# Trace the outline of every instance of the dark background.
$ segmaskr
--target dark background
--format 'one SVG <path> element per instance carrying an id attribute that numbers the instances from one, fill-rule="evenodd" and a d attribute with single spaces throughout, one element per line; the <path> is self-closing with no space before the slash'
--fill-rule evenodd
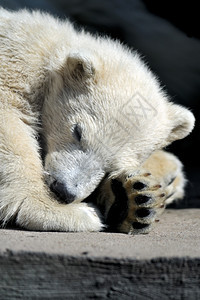
<path id="1" fill-rule="evenodd" d="M 191 1 L 186 3 L 178 1 L 140 0 L 39 0 L 0 0 L 0 6 L 7 8 L 16 10 L 22 8 L 40 9 L 51 13 L 61 18 L 67 17 L 76 24 L 83 26 L 88 30 L 94 33 L 102 33 L 118 39 L 140 52 L 148 63 L 154 73 L 156 73 L 173 101 L 182 104 L 191 109 L 196 118 L 196 127 L 192 134 L 184 140 L 177 141 L 167 149 L 176 154 L 181 159 L 185 166 L 185 171 L 189 180 L 187 188 L 187 196 L 182 202 L 172 206 L 177 207 L 200 207 L 200 164 L 199 155 L 200 133 L 200 100 L 200 26 L 197 3 Z"/>

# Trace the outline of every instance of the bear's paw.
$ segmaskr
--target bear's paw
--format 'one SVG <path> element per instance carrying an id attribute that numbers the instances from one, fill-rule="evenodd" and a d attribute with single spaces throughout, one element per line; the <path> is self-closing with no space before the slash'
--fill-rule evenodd
<path id="1" fill-rule="evenodd" d="M 132 234 L 149 233 L 154 223 L 159 221 L 159 217 L 165 209 L 167 200 L 173 197 L 174 191 L 174 183 L 176 178 L 171 178 L 167 183 L 164 181 L 159 181 L 147 171 L 142 170 L 126 175 L 111 181 L 111 189 L 115 199 L 106 217 L 106 222 L 109 231 L 114 231 Z"/>

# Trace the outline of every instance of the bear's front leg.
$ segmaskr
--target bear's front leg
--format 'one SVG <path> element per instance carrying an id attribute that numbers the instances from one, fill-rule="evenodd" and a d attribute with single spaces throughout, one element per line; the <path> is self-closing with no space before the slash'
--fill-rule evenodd
<path id="1" fill-rule="evenodd" d="M 40 158 L 38 145 L 34 130 L 28 123 L 30 118 L 17 111 L 12 108 L 2 109 L 1 107 L 0 114 L 0 221 L 4 227 L 10 220 L 14 219 L 18 225 L 31 230 L 47 230 L 70 231 L 99 231 L 103 227 L 101 221 L 93 207 L 90 206 L 85 203 L 73 204 L 66 205 L 57 202 L 53 195 L 45 184 L 44 180 L 42 163 Z"/>
<path id="2" fill-rule="evenodd" d="M 117 178 L 112 179 L 112 177 L 105 179 L 100 188 L 100 195 L 98 199 L 98 204 L 103 207 L 106 223 L 108 226 L 108 230 L 113 231 L 135 234 L 140 233 L 147 233 L 151 230 L 152 226 L 158 219 L 160 215 L 164 210 L 167 204 L 171 203 L 172 201 L 183 197 L 185 180 L 183 175 L 181 162 L 173 155 L 163 151 L 155 151 L 141 167 L 131 173 L 123 174 Z"/>

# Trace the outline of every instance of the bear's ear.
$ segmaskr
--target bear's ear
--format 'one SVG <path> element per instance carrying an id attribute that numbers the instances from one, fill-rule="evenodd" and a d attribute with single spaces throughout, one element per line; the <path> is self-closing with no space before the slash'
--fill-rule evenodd
<path id="1" fill-rule="evenodd" d="M 194 126 L 195 120 L 194 115 L 187 109 L 179 105 L 171 104 L 170 102 L 169 107 L 169 116 L 171 131 L 168 138 L 168 143 L 170 143 L 176 140 L 182 139 L 188 135 L 192 130 Z"/>
<path id="2" fill-rule="evenodd" d="M 89 53 L 80 52 L 73 52 L 72 54 L 71 52 L 67 58 L 67 59 L 65 67 L 65 75 L 69 75 L 75 79 L 77 78 L 80 79 L 86 79 L 94 76 L 95 72 L 95 70 L 94 66 L 92 62 L 92 58 L 90 57 Z"/>

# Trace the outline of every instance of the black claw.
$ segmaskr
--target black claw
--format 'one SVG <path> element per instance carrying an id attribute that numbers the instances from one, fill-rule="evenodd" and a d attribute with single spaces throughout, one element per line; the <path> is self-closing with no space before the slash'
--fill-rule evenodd
<path id="1" fill-rule="evenodd" d="M 165 195 L 167 194 L 164 193 L 160 194 L 160 198 L 161 196 L 162 198 L 166 196 Z"/>
<path id="2" fill-rule="evenodd" d="M 169 181 L 168 186 L 173 183 L 173 181 L 177 178 L 175 177 L 174 177 Z"/>
<path id="3" fill-rule="evenodd" d="M 166 199 L 166 200 L 174 195 L 174 193 L 172 193 L 168 195 Z"/>
<path id="4" fill-rule="evenodd" d="M 126 177 L 129 178 L 133 177 L 133 174 L 130 174 Z"/>
<path id="5" fill-rule="evenodd" d="M 137 222 L 133 222 L 132 225 L 133 228 L 136 229 L 143 229 L 149 227 L 149 224 L 144 224 Z"/>
<path id="6" fill-rule="evenodd" d="M 141 182 L 135 182 L 133 185 L 133 189 L 137 190 L 141 190 L 145 188 L 147 185 Z"/>
<path id="7" fill-rule="evenodd" d="M 151 214 L 151 210 L 146 208 L 140 208 L 142 209 L 138 209 L 136 212 L 137 217 L 142 218 L 144 218 L 150 215 Z"/>
<path id="8" fill-rule="evenodd" d="M 148 196 L 144 195 L 137 195 L 139 196 L 135 197 L 135 201 L 137 205 L 140 205 L 148 202 L 152 199 Z"/>
<path id="9" fill-rule="evenodd" d="M 119 224 L 121 224 L 128 215 L 128 198 L 125 190 L 121 182 L 115 179 L 112 181 L 111 187 L 113 192 L 115 196 L 115 201 L 111 207 L 108 214 L 106 221 L 106 224 L 109 225 L 108 231 L 117 231 L 117 228 Z"/>

